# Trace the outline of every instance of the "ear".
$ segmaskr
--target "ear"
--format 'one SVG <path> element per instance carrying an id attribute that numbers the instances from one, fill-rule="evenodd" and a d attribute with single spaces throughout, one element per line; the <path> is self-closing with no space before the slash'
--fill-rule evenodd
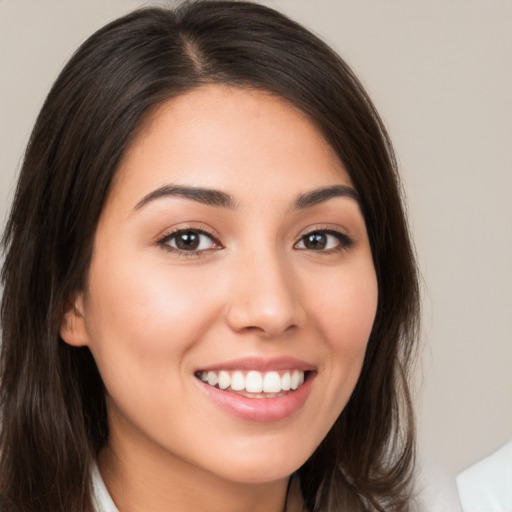
<path id="1" fill-rule="evenodd" d="M 70 345 L 78 347 L 88 345 L 88 333 L 85 319 L 83 293 L 78 293 L 71 299 L 67 303 L 60 327 L 60 335 L 63 340 Z"/>

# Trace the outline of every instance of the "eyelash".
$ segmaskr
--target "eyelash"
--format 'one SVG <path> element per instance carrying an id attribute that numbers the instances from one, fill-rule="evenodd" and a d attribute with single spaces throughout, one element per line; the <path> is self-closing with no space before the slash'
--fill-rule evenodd
<path id="1" fill-rule="evenodd" d="M 294 245 L 294 249 L 300 243 L 305 241 L 305 240 L 313 235 L 323 235 L 332 236 L 336 238 L 339 243 L 339 245 L 335 247 L 327 249 L 313 250 L 315 249 L 309 249 L 312 252 L 324 254 L 328 254 L 337 253 L 350 249 L 355 243 L 353 239 L 346 234 L 340 231 L 333 229 L 329 229 L 326 228 L 322 229 L 315 229 L 308 232 L 302 235 L 299 240 Z M 306 246 L 303 250 L 308 250 Z"/>
<path id="2" fill-rule="evenodd" d="M 204 229 L 191 227 L 186 227 L 175 230 L 165 235 L 157 241 L 157 244 L 167 251 L 184 257 L 201 256 L 210 251 L 224 249 L 219 240 L 211 233 Z M 302 235 L 299 239 L 293 246 L 295 250 L 308 250 L 314 253 L 328 254 L 337 253 L 350 249 L 354 244 L 354 240 L 344 233 L 333 229 L 314 229 Z M 185 250 L 169 245 L 170 241 L 183 234 L 193 234 L 208 237 L 215 246 L 210 248 L 202 249 Z M 335 237 L 339 243 L 338 246 L 327 249 L 320 249 L 318 250 L 305 248 L 297 248 L 298 244 L 303 243 L 313 235 L 323 235 Z"/>
<path id="3" fill-rule="evenodd" d="M 211 250 L 218 250 L 224 248 L 220 242 L 213 234 L 202 228 L 188 227 L 184 228 L 180 228 L 165 235 L 157 241 L 157 244 L 167 251 L 178 255 L 179 256 L 189 257 L 194 256 L 201 256 Z M 211 240 L 215 247 L 204 249 L 184 250 L 177 247 L 173 247 L 168 243 L 172 240 L 175 239 L 179 236 L 186 234 L 194 234 L 206 236 Z"/>

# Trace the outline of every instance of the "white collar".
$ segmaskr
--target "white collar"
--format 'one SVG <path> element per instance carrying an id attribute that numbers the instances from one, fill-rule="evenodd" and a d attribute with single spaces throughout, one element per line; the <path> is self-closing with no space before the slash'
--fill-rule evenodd
<path id="1" fill-rule="evenodd" d="M 92 471 L 92 479 L 93 497 L 93 501 L 95 508 L 95 512 L 119 512 L 112 499 L 104 483 L 96 463 L 93 464 Z"/>

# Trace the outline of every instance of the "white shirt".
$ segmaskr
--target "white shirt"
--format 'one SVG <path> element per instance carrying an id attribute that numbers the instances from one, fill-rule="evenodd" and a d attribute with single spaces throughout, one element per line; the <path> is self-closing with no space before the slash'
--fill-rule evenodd
<path id="1" fill-rule="evenodd" d="M 99 471 L 98 466 L 94 464 L 92 471 L 93 500 L 96 512 L 119 512 L 108 492 L 103 481 Z"/>
<path id="2" fill-rule="evenodd" d="M 450 478 L 446 473 L 438 468 L 431 465 L 423 459 L 419 458 L 416 469 L 417 473 L 414 487 L 415 501 L 413 508 L 414 512 L 462 512 L 462 508 L 458 496 L 456 484 L 454 477 Z"/>
<path id="3" fill-rule="evenodd" d="M 464 512 L 512 512 L 512 440 L 488 457 L 475 464 L 457 476 L 457 484 Z"/>

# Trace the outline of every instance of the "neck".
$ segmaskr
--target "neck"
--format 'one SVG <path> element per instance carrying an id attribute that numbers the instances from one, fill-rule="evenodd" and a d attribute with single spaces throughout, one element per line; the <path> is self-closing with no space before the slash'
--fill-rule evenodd
<path id="1" fill-rule="evenodd" d="M 105 484 L 113 500 L 120 512 L 133 512 L 143 510 L 147 512 L 169 512 L 178 510 L 182 512 L 205 510 L 212 512 L 284 512 L 286 505 L 286 497 L 289 478 L 272 482 L 258 483 L 243 483 L 230 481 L 169 454 L 163 458 L 156 447 L 147 446 L 142 449 L 116 437 L 112 431 L 109 443 L 99 454 L 98 465 Z"/>

